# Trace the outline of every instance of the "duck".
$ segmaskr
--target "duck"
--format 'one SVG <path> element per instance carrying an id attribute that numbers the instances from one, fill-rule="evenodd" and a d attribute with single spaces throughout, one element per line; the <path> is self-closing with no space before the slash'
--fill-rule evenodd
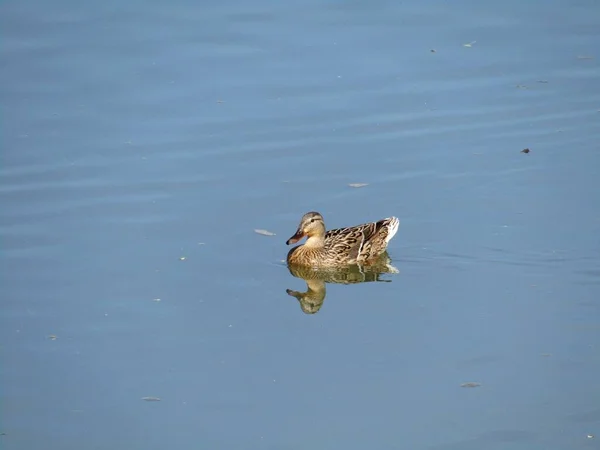
<path id="1" fill-rule="evenodd" d="M 318 212 L 312 211 L 305 214 L 302 218 L 295 234 L 286 241 L 287 245 L 294 244 L 307 236 L 306 242 L 293 248 L 288 252 L 287 259 L 288 264 L 316 267 L 323 267 L 353 264 L 367 264 L 371 261 L 375 260 L 386 251 L 389 242 L 397 232 L 400 220 L 394 216 L 377 221 L 354 226 L 326 231 L 323 216 Z"/>

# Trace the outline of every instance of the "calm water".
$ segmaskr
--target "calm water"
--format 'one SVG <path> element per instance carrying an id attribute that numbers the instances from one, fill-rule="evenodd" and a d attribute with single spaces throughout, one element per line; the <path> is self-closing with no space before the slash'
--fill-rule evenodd
<path id="1" fill-rule="evenodd" d="M 326 2 L 77 2 L 6 1 L 0 5 L 2 137 L 1 183 L 0 446 L 4 449 L 437 449 L 598 449 L 600 437 L 600 146 L 600 5 L 596 0 L 535 2 Z M 388 249 L 394 271 L 350 283 L 329 282 L 316 312 L 309 315 L 287 291 L 306 292 L 307 282 L 292 275 L 282 261 L 302 213 L 319 210 L 331 228 L 397 215 L 401 228 Z M 267 229 L 276 236 L 257 235 L 254 229 Z"/>

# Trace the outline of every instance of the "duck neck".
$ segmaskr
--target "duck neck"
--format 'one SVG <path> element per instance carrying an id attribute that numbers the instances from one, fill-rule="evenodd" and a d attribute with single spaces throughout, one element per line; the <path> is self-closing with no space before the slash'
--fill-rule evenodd
<path id="1" fill-rule="evenodd" d="M 324 235 L 312 235 L 314 236 L 309 236 L 305 244 L 304 243 L 305 247 L 310 248 L 320 248 L 324 247 L 325 239 L 324 240 Z"/>

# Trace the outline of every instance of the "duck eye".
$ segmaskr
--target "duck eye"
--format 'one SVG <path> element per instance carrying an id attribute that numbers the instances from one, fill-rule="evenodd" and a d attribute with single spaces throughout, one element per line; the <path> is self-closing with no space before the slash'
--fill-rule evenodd
<path id="1" fill-rule="evenodd" d="M 313 217 L 310 221 L 310 223 L 313 223 L 315 220 Z"/>

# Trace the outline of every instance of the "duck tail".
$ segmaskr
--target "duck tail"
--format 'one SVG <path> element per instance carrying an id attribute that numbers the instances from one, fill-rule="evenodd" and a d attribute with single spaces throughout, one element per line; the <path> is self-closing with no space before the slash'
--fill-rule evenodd
<path id="1" fill-rule="evenodd" d="M 392 217 L 385 220 L 388 221 L 388 231 L 387 235 L 385 239 L 386 245 L 388 244 L 390 240 L 394 237 L 397 232 L 400 223 L 399 219 L 395 217 Z"/>

